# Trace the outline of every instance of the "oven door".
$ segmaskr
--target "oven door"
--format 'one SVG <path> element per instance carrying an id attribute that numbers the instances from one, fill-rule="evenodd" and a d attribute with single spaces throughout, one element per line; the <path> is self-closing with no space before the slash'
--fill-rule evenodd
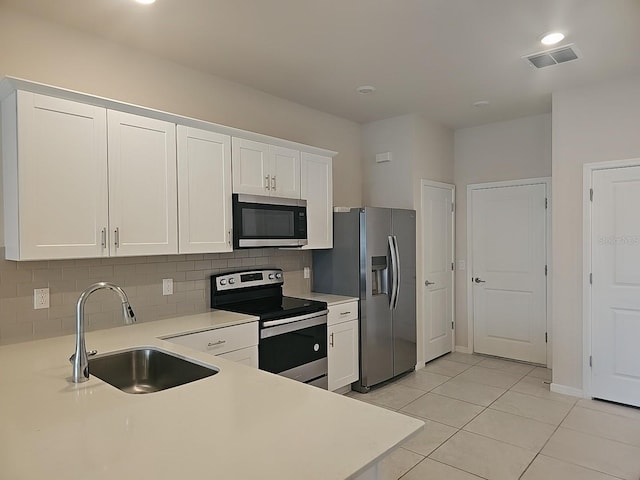
<path id="1" fill-rule="evenodd" d="M 285 319 L 263 322 L 259 342 L 259 369 L 277 374 L 303 382 L 312 384 L 327 389 L 327 310 L 295 319 Z"/>
<path id="2" fill-rule="evenodd" d="M 233 228 L 234 248 L 269 247 L 299 247 L 307 244 L 306 200 L 284 199 L 249 195 L 233 194 Z"/>

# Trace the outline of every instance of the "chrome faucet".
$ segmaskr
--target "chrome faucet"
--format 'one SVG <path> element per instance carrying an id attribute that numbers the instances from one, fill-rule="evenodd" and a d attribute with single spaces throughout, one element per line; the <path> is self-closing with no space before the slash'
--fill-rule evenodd
<path id="1" fill-rule="evenodd" d="M 88 287 L 80 294 L 76 307 L 76 345 L 75 352 L 70 359 L 73 364 L 73 371 L 72 382 L 77 383 L 86 382 L 89 378 L 89 371 L 88 354 L 86 350 L 85 339 L 84 307 L 87 300 L 92 293 L 98 290 L 107 289 L 114 291 L 120 296 L 122 303 L 122 311 L 125 324 L 131 324 L 137 321 L 133 310 L 124 291 L 118 286 L 109 282 L 99 282 L 93 284 Z M 93 351 L 89 353 L 94 355 L 98 351 Z"/>

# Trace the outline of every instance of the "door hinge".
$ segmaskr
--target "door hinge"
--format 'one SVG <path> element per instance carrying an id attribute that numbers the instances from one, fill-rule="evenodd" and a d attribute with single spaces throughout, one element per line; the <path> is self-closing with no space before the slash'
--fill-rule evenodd
<path id="1" fill-rule="evenodd" d="M 454 328 L 454 323 L 452 320 L 451 325 L 452 331 Z"/>
<path id="2" fill-rule="evenodd" d="M 592 364 L 592 356 L 590 356 L 589 359 L 589 365 L 590 367 L 594 366 Z"/>
<path id="3" fill-rule="evenodd" d="M 593 282 L 593 275 L 591 272 L 589 275 L 589 282 L 592 286 Z"/>
<path id="4" fill-rule="evenodd" d="M 593 202 L 594 194 L 593 188 L 590 188 L 590 201 Z"/>
<path id="5" fill-rule="evenodd" d="M 453 261 L 451 264 L 451 270 L 453 271 L 455 270 L 455 266 Z"/>
<path id="6" fill-rule="evenodd" d="M 455 204 L 453 201 L 451 204 L 451 212 L 454 213 L 455 213 Z"/>
<path id="7" fill-rule="evenodd" d="M 545 198 L 545 209 L 548 209 L 548 198 Z"/>
<path id="8" fill-rule="evenodd" d="M 545 265 L 544 272 L 546 277 L 548 274 L 548 265 Z"/>

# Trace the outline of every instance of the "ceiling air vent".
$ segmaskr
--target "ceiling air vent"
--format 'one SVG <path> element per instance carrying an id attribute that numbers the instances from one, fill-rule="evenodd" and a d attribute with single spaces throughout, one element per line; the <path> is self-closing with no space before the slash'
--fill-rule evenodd
<path id="1" fill-rule="evenodd" d="M 578 53 L 573 44 L 568 45 L 524 56 L 522 58 L 530 64 L 537 68 L 542 68 L 567 62 L 578 59 Z"/>

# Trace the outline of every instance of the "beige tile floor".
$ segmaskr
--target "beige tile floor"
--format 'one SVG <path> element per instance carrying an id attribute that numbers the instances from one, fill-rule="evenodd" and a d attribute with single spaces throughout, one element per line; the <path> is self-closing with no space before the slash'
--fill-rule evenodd
<path id="1" fill-rule="evenodd" d="M 426 367 L 367 394 L 351 392 L 347 396 L 425 420 L 424 430 L 405 442 L 381 462 L 380 473 L 382 480 L 421 480 L 425 479 L 466 480 L 480 479 L 499 480 L 613 480 L 617 479 L 640 480 L 640 409 L 562 395 L 549 391 L 550 370 L 520 363 L 455 352 L 429 363 Z"/>

